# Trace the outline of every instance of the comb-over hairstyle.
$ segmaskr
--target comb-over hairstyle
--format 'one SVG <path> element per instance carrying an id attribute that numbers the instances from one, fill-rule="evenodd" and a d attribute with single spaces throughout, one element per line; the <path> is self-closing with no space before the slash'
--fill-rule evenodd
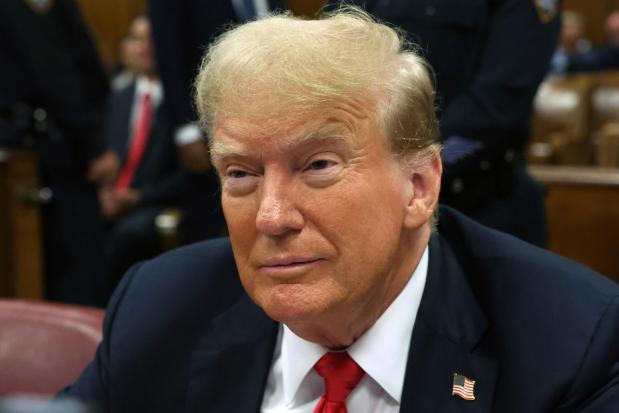
<path id="1" fill-rule="evenodd" d="M 203 60 L 195 85 L 197 107 L 203 127 L 211 135 L 214 121 L 221 117 L 238 116 L 259 121 L 279 116 L 290 118 L 322 109 L 351 98 L 368 98 L 374 101 L 376 112 L 376 118 L 390 142 L 393 153 L 408 158 L 423 148 L 438 150 L 439 133 L 435 110 L 434 82 L 428 65 L 398 31 L 378 22 L 358 8 L 347 6 L 325 15 L 320 20 L 305 20 L 286 14 L 275 14 L 231 29 L 221 35 L 209 48 Z"/>

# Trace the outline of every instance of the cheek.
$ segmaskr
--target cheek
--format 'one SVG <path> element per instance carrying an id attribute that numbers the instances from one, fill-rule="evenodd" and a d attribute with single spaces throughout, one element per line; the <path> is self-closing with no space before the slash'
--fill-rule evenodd
<path id="1" fill-rule="evenodd" d="M 256 237 L 255 220 L 255 212 L 251 202 L 240 200 L 233 198 L 228 198 L 224 195 L 222 198 L 222 206 L 227 225 L 229 237 L 231 241 L 236 262 L 241 274 L 241 280 L 249 284 L 252 278 L 249 263 L 249 257 L 251 249 Z"/>
<path id="2" fill-rule="evenodd" d="M 358 189 L 340 198 L 332 199 L 327 210 L 328 222 L 328 231 L 331 235 L 333 242 L 338 248 L 341 259 L 339 271 L 347 275 L 345 282 L 353 288 L 363 289 L 374 282 L 374 277 L 384 274 L 388 269 L 393 256 L 399 245 L 404 217 L 404 201 L 398 186 L 381 185 L 368 182 L 366 186 Z"/>
<path id="3" fill-rule="evenodd" d="M 224 215 L 228 228 L 230 234 L 230 238 L 234 238 L 240 235 L 250 235 L 255 229 L 255 222 L 257 211 L 257 207 L 251 198 L 240 198 L 230 197 L 222 194 L 221 202 Z"/>

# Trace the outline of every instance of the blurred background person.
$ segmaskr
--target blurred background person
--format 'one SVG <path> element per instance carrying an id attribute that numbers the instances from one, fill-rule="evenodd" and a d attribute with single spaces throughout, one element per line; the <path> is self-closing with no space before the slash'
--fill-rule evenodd
<path id="1" fill-rule="evenodd" d="M 199 0 L 150 0 L 148 6 L 153 28 L 157 65 L 168 104 L 169 116 L 175 130 L 175 137 L 183 164 L 194 173 L 189 177 L 191 188 L 183 202 L 184 214 L 181 224 L 181 236 L 184 242 L 191 242 L 219 236 L 224 232 L 225 225 L 219 199 L 219 182 L 211 167 L 202 132 L 196 122 L 197 117 L 193 107 L 191 90 L 204 50 L 213 38 L 228 25 L 246 21 L 267 13 L 271 10 L 285 8 L 282 0 L 214 0 L 207 2 Z"/>
<path id="2" fill-rule="evenodd" d="M 132 23 L 123 44 L 126 50 L 126 68 L 136 76 L 127 86 L 113 93 L 109 102 L 105 128 L 105 134 L 108 150 L 91 168 L 91 176 L 105 175 L 115 178 L 102 184 L 99 193 L 102 213 L 108 223 L 105 251 L 106 255 L 107 281 L 102 293 L 102 303 L 106 302 L 123 273 L 135 262 L 152 257 L 161 252 L 161 245 L 155 222 L 156 218 L 166 206 L 177 205 L 182 195 L 187 192 L 186 175 L 179 162 L 171 124 L 164 109 L 164 93 L 155 69 L 150 21 L 146 16 L 138 16 Z"/>
<path id="3" fill-rule="evenodd" d="M 453 0 L 443 1 L 388 0 L 368 2 L 359 0 L 350 2 L 363 7 L 378 18 L 402 28 L 421 49 L 436 74 L 441 133 L 444 144 L 443 158 L 444 166 L 440 201 L 454 207 L 487 226 L 503 231 L 540 246 L 547 244 L 547 230 L 543 188 L 527 173 L 524 163 L 524 149 L 529 133 L 529 121 L 535 92 L 548 70 L 550 58 L 557 43 L 560 26 L 557 1 L 508 0 L 497 2 L 489 0 L 472 3 Z M 331 6 L 337 6 L 340 2 L 332 1 Z"/>
<path id="4" fill-rule="evenodd" d="M 38 154 L 42 183 L 52 191 L 43 207 L 44 264 L 46 295 L 48 299 L 93 305 L 101 281 L 103 230 L 103 223 L 100 218 L 95 185 L 87 180 L 86 175 L 90 163 L 104 152 L 104 145 L 100 135 L 103 113 L 108 90 L 108 82 L 92 40 L 75 3 L 71 0 L 40 1 L 4 0 L 0 3 L 0 116 L 13 127 L 14 141 L 21 145 L 34 148 Z M 97 175 L 96 180 L 110 179 L 102 175 Z"/>
<path id="5" fill-rule="evenodd" d="M 591 49 L 585 52 L 572 54 L 569 58 L 567 70 L 573 72 L 601 71 L 619 69 L 619 10 L 615 10 L 606 18 L 606 26 L 607 42 L 605 45 Z"/>
<path id="6" fill-rule="evenodd" d="M 134 81 L 136 74 L 132 68 L 136 65 L 133 61 L 137 53 L 136 50 L 135 43 L 128 34 L 121 40 L 119 50 L 119 56 L 113 76 L 111 80 L 111 88 L 115 91 L 122 89 Z"/>
<path id="7" fill-rule="evenodd" d="M 562 20 L 558 46 L 551 59 L 550 75 L 555 75 L 564 73 L 567 69 L 570 57 L 576 54 L 580 54 L 588 52 L 591 48 L 591 44 L 589 40 L 585 38 L 585 25 L 584 18 L 577 12 L 568 10 L 564 10 L 561 15 Z"/>

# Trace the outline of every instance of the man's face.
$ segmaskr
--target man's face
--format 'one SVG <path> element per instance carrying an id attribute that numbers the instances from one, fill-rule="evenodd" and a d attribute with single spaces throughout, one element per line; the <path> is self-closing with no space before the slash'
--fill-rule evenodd
<path id="1" fill-rule="evenodd" d="M 149 21 L 143 17 L 136 18 L 131 26 L 128 34 L 123 41 L 122 48 L 122 57 L 123 63 L 128 69 L 140 74 L 148 75 L 153 74 L 155 70 L 154 55 L 151 34 L 151 29 Z"/>
<path id="2" fill-rule="evenodd" d="M 564 24 L 561 31 L 561 45 L 566 53 L 569 54 L 575 53 L 578 41 L 581 39 L 583 34 L 581 25 L 576 24 Z"/>
<path id="3" fill-rule="evenodd" d="M 293 122 L 284 120 L 255 124 L 234 117 L 216 121 L 213 139 L 213 162 L 222 179 L 222 202 L 237 265 L 244 288 L 252 298 L 271 318 L 289 324 L 317 323 L 354 318 L 365 312 L 382 312 L 388 299 L 412 271 L 400 244 L 408 199 L 412 190 L 412 180 L 389 152 L 383 135 L 372 116 L 373 108 L 368 102 L 352 100 L 331 109 Z"/>
<path id="4" fill-rule="evenodd" d="M 619 47 L 619 12 L 613 12 L 607 19 L 607 28 L 608 42 L 615 47 Z"/>

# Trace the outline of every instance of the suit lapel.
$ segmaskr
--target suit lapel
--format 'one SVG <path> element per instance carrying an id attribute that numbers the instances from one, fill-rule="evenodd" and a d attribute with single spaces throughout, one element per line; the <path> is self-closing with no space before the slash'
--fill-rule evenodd
<path id="1" fill-rule="evenodd" d="M 106 136 L 107 140 L 106 144 L 116 152 L 123 161 L 126 156 L 128 144 L 131 138 L 131 115 L 136 85 L 135 81 L 131 85 L 119 91 L 117 95 L 113 96 L 107 126 Z"/>
<path id="2" fill-rule="evenodd" d="M 259 411 L 270 368 L 279 324 L 267 317 L 245 294 L 242 298 L 237 304 L 221 315 L 213 320 L 192 354 L 186 405 L 186 413 L 229 412 L 255 412 Z"/>
<path id="3" fill-rule="evenodd" d="M 487 328 L 487 321 L 472 292 L 454 253 L 441 236 L 433 235 L 429 248 L 430 256 L 427 282 L 412 336 L 400 411 L 404 413 L 415 412 L 491 412 L 497 370 L 496 362 L 481 355 L 483 344 L 483 336 Z M 452 391 L 454 373 L 458 373 L 476 381 L 474 388 L 476 400 L 470 401 L 451 395 Z"/>

